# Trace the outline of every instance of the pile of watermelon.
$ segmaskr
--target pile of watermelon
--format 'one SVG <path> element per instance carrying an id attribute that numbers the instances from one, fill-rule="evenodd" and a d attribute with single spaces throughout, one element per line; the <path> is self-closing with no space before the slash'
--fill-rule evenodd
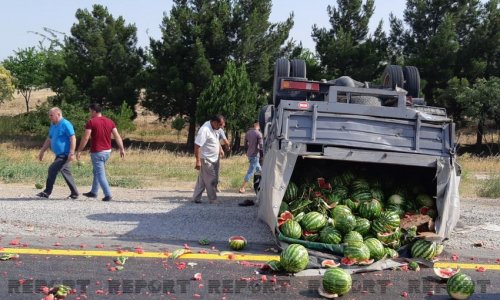
<path id="1" fill-rule="evenodd" d="M 404 229 L 400 227 L 400 220 L 413 214 L 426 214 L 432 218 L 437 217 L 435 200 L 426 192 L 424 187 L 414 183 L 402 184 L 392 184 L 382 183 L 379 179 L 356 176 L 351 171 L 347 171 L 328 179 L 318 178 L 314 181 L 297 184 L 291 181 L 288 186 L 284 195 L 278 218 L 278 228 L 282 235 L 288 238 L 328 244 L 343 244 L 343 263 L 347 265 L 356 264 L 369 264 L 377 260 L 387 257 L 391 258 L 399 256 L 397 251 L 402 245 L 411 244 L 412 256 L 431 260 L 443 250 L 442 244 L 416 239 L 417 230 L 415 226 Z"/>

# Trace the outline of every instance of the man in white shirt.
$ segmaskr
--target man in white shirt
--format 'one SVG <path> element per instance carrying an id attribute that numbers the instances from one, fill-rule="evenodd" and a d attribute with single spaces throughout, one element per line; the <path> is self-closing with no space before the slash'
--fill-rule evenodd
<path id="1" fill-rule="evenodd" d="M 219 129 L 223 127 L 225 122 L 223 115 L 216 115 L 202 125 L 198 131 L 195 141 L 195 146 L 194 151 L 196 160 L 195 169 L 200 171 L 199 172 L 193 196 L 193 202 L 197 203 L 201 203 L 201 198 L 204 190 L 206 189 L 209 203 L 214 204 L 219 203 L 217 199 L 217 183 L 218 179 L 217 172 L 219 168 L 219 156 L 223 154 L 223 150 L 219 141 L 220 137 Z"/>

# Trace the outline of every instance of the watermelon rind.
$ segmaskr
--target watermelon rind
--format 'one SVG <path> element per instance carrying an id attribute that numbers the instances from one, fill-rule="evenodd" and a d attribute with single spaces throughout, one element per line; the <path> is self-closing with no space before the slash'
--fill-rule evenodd
<path id="1" fill-rule="evenodd" d="M 228 239 L 229 247 L 233 250 L 241 250 L 246 247 L 247 241 L 243 236 L 242 236 L 233 236 Z"/>

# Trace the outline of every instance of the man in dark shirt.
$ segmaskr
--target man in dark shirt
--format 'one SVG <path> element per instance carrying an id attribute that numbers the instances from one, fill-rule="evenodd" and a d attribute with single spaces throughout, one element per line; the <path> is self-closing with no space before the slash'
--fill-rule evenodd
<path id="1" fill-rule="evenodd" d="M 247 155 L 249 162 L 249 166 L 242 185 L 239 190 L 240 193 L 244 193 L 248 183 L 251 177 L 256 171 L 259 172 L 261 171 L 261 167 L 259 162 L 260 152 L 263 147 L 263 140 L 258 121 L 254 121 L 253 126 L 247 132 L 245 136 L 245 145 L 247 149 Z"/>

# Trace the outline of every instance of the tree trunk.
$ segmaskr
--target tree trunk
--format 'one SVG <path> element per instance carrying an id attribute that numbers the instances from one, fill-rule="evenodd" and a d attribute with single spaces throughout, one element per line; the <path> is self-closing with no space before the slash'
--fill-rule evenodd
<path id="1" fill-rule="evenodd" d="M 188 137 L 187 142 L 187 151 L 195 152 L 194 151 L 194 145 L 196 129 L 196 125 L 195 118 L 190 116 L 189 121 Z"/>
<path id="2" fill-rule="evenodd" d="M 483 136 L 484 132 L 484 120 L 482 119 L 480 119 L 478 123 L 477 131 L 476 146 L 479 147 L 482 145 Z"/>
<path id="3" fill-rule="evenodd" d="M 233 147 L 232 147 L 234 151 L 232 152 L 234 153 L 238 153 L 241 149 L 241 133 L 239 131 L 235 131 L 237 132 L 234 132 L 234 136 Z"/>

